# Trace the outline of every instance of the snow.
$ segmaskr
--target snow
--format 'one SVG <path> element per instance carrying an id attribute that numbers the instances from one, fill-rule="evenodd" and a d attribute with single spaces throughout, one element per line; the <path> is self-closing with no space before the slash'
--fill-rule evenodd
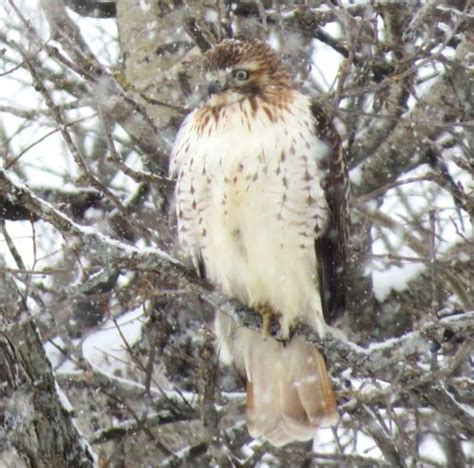
<path id="1" fill-rule="evenodd" d="M 365 455 L 370 454 L 370 456 L 377 459 L 382 457 L 382 454 L 375 444 L 372 438 L 366 435 L 362 431 L 358 431 L 356 442 L 356 444 L 348 443 L 353 440 L 353 434 L 347 431 L 347 429 L 338 428 L 334 429 L 330 428 L 319 428 L 313 442 L 313 451 L 318 453 L 327 454 L 334 453 L 336 440 L 334 433 L 335 432 L 342 446 L 346 447 L 343 453 L 348 454 L 360 454 Z"/>
<path id="2" fill-rule="evenodd" d="M 249 459 L 254 456 L 255 452 L 260 450 L 263 443 L 261 439 L 250 439 L 250 441 L 242 446 L 240 450 L 241 453 L 244 458 Z"/>
<path id="3" fill-rule="evenodd" d="M 112 374 L 120 370 L 124 370 L 127 368 L 130 358 L 128 349 L 122 338 L 121 334 L 125 337 L 129 346 L 133 346 L 140 337 L 144 318 L 142 308 L 138 308 L 127 313 L 116 319 L 116 323 L 110 319 L 100 326 L 99 330 L 88 336 L 82 344 L 82 351 L 84 356 L 93 366 L 106 368 Z"/>
<path id="4" fill-rule="evenodd" d="M 68 398 L 64 392 L 59 385 L 55 381 L 55 387 L 61 406 L 63 410 L 71 414 L 74 410 L 74 408 L 71 404 Z"/>
<path id="5" fill-rule="evenodd" d="M 2 114 L 2 122 L 12 154 L 23 154 L 16 162 L 29 180 L 37 185 L 60 188 L 64 188 L 65 181 L 75 179 L 78 171 L 71 161 L 58 129 L 52 129 L 46 117 L 40 114 L 30 125 L 24 126 L 25 120 L 10 114 Z M 6 227 L 22 257 L 26 267 L 40 269 L 42 265 L 51 264 L 62 243 L 60 236 L 43 223 L 35 223 L 35 233 L 30 222 L 7 222 Z M 99 20 L 81 17 L 68 10 L 74 21 L 89 39 L 90 46 L 104 64 L 109 65 L 115 64 L 119 55 L 116 23 L 115 19 Z M 27 72 L 20 69 L 13 73 L 2 76 L 2 85 L 0 89 L 0 105 L 10 105 L 43 112 L 46 106 L 30 84 L 31 78 Z M 45 19 L 39 12 L 39 0 L 15 1 L 22 12 L 32 23 L 42 40 L 49 40 L 49 31 Z M 6 31 L 9 40 L 23 42 L 28 39 L 13 26 L 19 23 L 18 18 L 11 11 L 6 3 L 0 7 L 0 28 Z M 89 108 L 68 111 L 68 123 L 79 119 L 85 128 L 95 132 L 97 125 L 97 118 L 92 116 Z M 16 268 L 17 266 L 6 245 L 5 241 L 0 235 L 0 254 L 4 255 L 9 267 Z M 58 71 L 59 67 L 42 52 L 38 52 L 39 58 L 54 70 Z M 9 48 L 4 51 L 3 57 L 20 61 L 21 59 L 13 49 Z M 43 258 L 44 262 L 39 262 L 34 253 Z M 0 166 L 9 163 L 7 159 L 0 162 Z M 62 103 L 58 94 L 58 104 Z"/>
<path id="6" fill-rule="evenodd" d="M 70 183 L 79 175 L 59 133 L 45 117 L 45 106 L 38 94 L 32 91 L 29 74 L 20 70 L 3 78 L 0 93 L 0 104 L 19 105 L 28 110 L 39 110 L 39 115 L 31 126 L 22 128 L 25 120 L 11 114 L 2 119 L 12 154 L 23 154 L 17 163 L 27 178 L 37 186 L 59 187 L 69 191 L 78 190 Z M 388 215 L 409 230 L 413 214 L 418 217 L 423 227 L 429 228 L 427 212 L 434 207 L 437 218 L 436 254 L 441 256 L 473 230 L 469 220 L 464 214 L 461 222 L 450 193 L 434 186 L 432 182 L 416 182 L 390 190 L 384 196 L 382 205 L 378 205 L 376 200 L 369 202 L 372 207 Z M 83 355 L 94 369 L 124 384 L 143 388 L 141 384 L 115 376 L 129 368 L 130 356 L 122 334 L 130 347 L 140 339 L 143 324 L 146 319 L 142 308 L 137 308 L 118 318 L 116 323 L 111 319 L 87 333 L 83 341 L 74 340 L 72 344 L 82 348 Z M 373 254 L 378 255 L 367 262 L 367 272 L 372 275 L 375 295 L 379 301 L 385 301 L 392 291 L 403 291 L 426 267 L 424 261 L 402 261 L 400 265 L 385 256 L 392 254 L 408 257 L 417 257 L 401 238 L 401 230 L 391 231 L 383 229 L 384 237 L 374 228 Z M 28 222 L 6 222 L 7 229 L 21 254 L 26 268 L 39 270 L 55 264 L 65 240 L 45 223 L 38 222 L 33 226 Z M 113 66 L 118 62 L 119 51 L 116 41 L 117 33 L 115 20 L 93 20 L 69 12 L 86 37 L 94 52 L 105 66 Z M 333 89 L 342 58 L 321 41 L 312 41 L 313 50 L 310 80 L 324 91 Z M 84 226 L 67 219 L 79 234 L 98 237 L 104 247 L 119 248 L 124 254 L 157 255 L 170 262 L 175 261 L 164 252 L 141 243 L 131 246 L 103 235 L 97 228 L 99 220 L 90 209 L 85 221 L 94 226 Z M 88 107 L 67 111 L 68 122 L 80 120 L 85 133 L 90 133 L 83 141 L 85 153 L 92 149 L 99 120 Z M 64 356 L 53 344 L 66 347 L 60 337 L 45 345 L 48 357 L 58 374 L 79 374 L 83 372 L 74 364 L 73 358 L 64 360 Z M 417 79 L 427 79 L 416 87 L 418 97 L 430 92 L 430 88 L 444 71 L 441 66 L 433 67 L 431 63 L 425 63 L 417 72 Z M 44 20 L 38 12 L 38 0 L 18 1 L 24 14 L 30 18 L 44 40 L 49 39 L 49 32 Z M 442 448 L 433 436 L 426 436 L 420 443 L 420 454 L 434 463 L 446 464 Z M 344 453 L 365 454 L 378 458 L 382 456 L 371 438 L 358 431 L 356 444 L 346 447 Z M 334 431 L 328 427 L 318 430 L 312 449 L 321 453 L 334 453 L 335 442 Z M 467 188 L 473 182 L 451 160 L 459 154 L 458 146 L 450 150 L 443 150 L 443 157 L 455 181 Z M 118 174 L 107 184 L 125 200 L 136 184 L 123 174 Z M 386 389 L 390 384 L 380 381 L 370 385 L 365 382 L 352 379 L 353 388 L 364 393 Z M 5 26 L 11 21 L 16 21 L 13 15 L 6 16 L 0 7 L 0 25 L 13 40 L 22 40 L 18 32 Z M 250 458 L 261 449 L 262 441 L 252 441 L 242 448 L 243 457 Z M 196 402 L 196 395 L 191 392 L 179 393 L 168 388 L 165 393 L 168 397 Z M 94 97 L 106 100 L 108 95 L 105 78 L 92 90 Z M 4 239 L 0 237 L 0 254 L 5 255 L 9 267 L 16 267 L 15 261 L 8 250 Z M 324 30 L 333 37 L 340 38 L 341 32 L 338 24 L 330 23 L 324 26 Z M 140 156 L 132 152 L 125 163 L 132 167 L 142 169 Z M 357 167 L 350 173 L 353 184 L 358 185 L 363 178 L 363 167 Z M 417 170 L 403 177 L 419 177 L 431 171 L 428 166 L 420 166 Z M 338 438 L 344 443 L 353 437 L 345 429 L 335 428 Z M 64 408 L 71 412 L 71 405 L 58 385 L 58 395 Z M 289 34 L 290 49 L 296 49 L 299 43 L 298 35 Z M 19 393 L 12 404 L 19 404 L 22 410 L 29 410 Z M 223 394 L 229 400 L 243 400 L 243 394 Z M 274 460 L 267 456 L 259 466 L 275 466 Z M 139 6 L 146 12 L 150 7 L 149 0 L 139 0 Z M 458 128 L 454 132 L 461 141 L 466 129 Z M 366 0 L 341 2 L 347 5 L 366 4 Z M 72 293 L 81 286 L 80 278 L 67 292 Z M 441 52 L 446 57 L 452 57 L 454 51 L 448 48 Z M 5 57 L 18 59 L 13 52 L 7 49 Z M 151 394 L 160 395 L 162 390 L 152 386 Z M 471 259 L 465 254 L 459 259 L 467 263 Z M 46 54 L 39 52 L 41 61 L 47 61 Z M 127 139 L 126 133 L 119 129 L 121 139 Z M 407 196 L 410 202 L 409 208 L 402 203 Z M 367 107 L 373 104 L 372 98 L 367 96 Z M 409 100 L 409 108 L 415 105 L 415 98 Z M 463 410 L 472 413 L 472 409 L 462 406 Z M 51 69 L 59 69 L 52 62 Z M 58 104 L 63 99 L 57 94 Z M 446 133 L 445 140 L 453 136 Z M 279 46 L 275 37 L 273 45 Z M 391 343 L 387 340 L 382 347 Z"/>
<path id="7" fill-rule="evenodd" d="M 436 258 L 442 258 L 444 252 L 448 252 L 456 243 L 464 241 L 464 237 L 469 237 L 472 227 L 468 215 L 458 211 L 454 204 L 452 195 L 431 181 L 417 181 L 388 190 L 384 195 L 383 204 L 377 208 L 385 213 L 400 225 L 400 229 L 394 231 L 382 228 L 385 238 L 381 237 L 376 229 L 373 229 L 373 240 L 372 253 L 380 258 L 372 258 L 367 265 L 367 271 L 372 275 L 375 296 L 380 301 L 384 301 L 392 291 L 402 291 L 406 288 L 410 281 L 417 277 L 426 267 L 426 259 L 415 260 L 421 254 L 410 249 L 403 237 L 403 228 L 418 239 L 418 232 L 413 232 L 411 225 L 411 219 L 416 219 L 421 222 L 426 230 L 430 232 L 429 215 L 430 210 L 435 210 L 436 222 Z M 446 164 L 454 180 L 465 187 L 469 185 L 468 176 L 447 159 Z M 422 177 L 432 172 L 431 168 L 425 164 L 420 166 L 403 176 L 402 180 Z M 402 260 L 396 264 L 389 258 L 382 258 L 389 254 L 404 257 L 411 257 L 413 261 Z M 409 206 L 405 205 L 408 198 Z M 462 223 L 458 217 L 462 216 Z"/>
<path id="8" fill-rule="evenodd" d="M 146 12 L 150 10 L 151 6 L 149 2 L 151 0 L 139 0 L 139 8 L 143 9 L 141 10 L 145 12 Z"/>
<path id="9" fill-rule="evenodd" d="M 382 271 L 372 271 L 373 283 L 373 290 L 376 297 L 380 302 L 384 301 L 392 291 L 398 291 L 400 292 L 406 289 L 409 282 L 410 281 L 418 276 L 420 272 L 424 269 L 424 265 L 413 263 L 407 263 L 401 267 L 392 266 Z"/>
<path id="10" fill-rule="evenodd" d="M 60 337 L 56 337 L 44 344 L 44 348 L 47 356 L 52 366 L 55 371 L 59 369 L 66 372 L 79 372 L 75 364 L 70 359 L 64 360 L 64 353 L 60 350 L 66 348 L 64 341 Z"/>
<path id="11" fill-rule="evenodd" d="M 92 367 L 99 369 L 103 373 L 110 374 L 112 379 L 116 379 L 114 373 L 128 369 L 130 361 L 130 355 L 126 345 L 132 347 L 141 336 L 142 326 L 145 320 L 142 308 L 137 308 L 117 318 L 115 324 L 112 318 L 107 320 L 85 338 L 82 343 L 78 340 L 73 340 L 72 345 L 82 347 L 82 354 Z M 56 372 L 63 374 L 80 375 L 82 372 L 71 359 L 64 359 L 64 355 L 58 348 L 66 348 L 62 338 L 57 337 L 44 345 L 47 356 Z M 123 341 L 122 334 L 126 339 L 127 344 Z"/>
<path id="12" fill-rule="evenodd" d="M 419 455 L 428 462 L 430 462 L 434 464 L 438 464 L 442 466 L 447 466 L 447 461 L 444 453 L 439 443 L 433 435 L 427 435 L 422 438 L 421 442 L 418 447 Z"/>
<path id="13" fill-rule="evenodd" d="M 312 58 L 313 64 L 311 68 L 310 76 L 313 81 L 321 85 L 325 91 L 332 90 L 343 58 L 337 54 L 335 54 L 333 49 L 324 43 L 315 40 L 313 42 L 314 48 Z M 340 27 L 335 23 L 329 23 L 324 26 L 323 30 L 335 38 L 340 37 Z"/>
<path id="14" fill-rule="evenodd" d="M 356 185 L 356 186 L 361 184 L 363 179 L 363 172 L 361 167 L 359 166 L 356 167 L 350 171 L 349 175 L 351 183 L 351 184 Z"/>

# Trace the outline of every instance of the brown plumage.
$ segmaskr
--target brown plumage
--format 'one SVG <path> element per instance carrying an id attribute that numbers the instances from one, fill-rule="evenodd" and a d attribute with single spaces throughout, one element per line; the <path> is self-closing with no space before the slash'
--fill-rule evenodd
<path id="1" fill-rule="evenodd" d="M 216 313 L 216 332 L 223 361 L 233 363 L 247 378 L 247 408 L 249 432 L 254 436 L 262 436 L 276 446 L 312 438 L 320 425 L 333 423 L 337 418 L 336 401 L 323 355 L 314 347 L 297 336 L 289 340 L 291 326 L 303 321 L 323 336 L 326 323 L 343 311 L 347 231 L 347 172 L 339 136 L 320 108 L 296 88 L 278 55 L 265 43 L 258 41 L 245 42 L 229 40 L 224 41 L 206 54 L 203 65 L 211 94 L 206 103 L 187 117 L 177 136 L 172 155 L 171 172 L 178 176 L 177 188 L 178 234 L 183 248 L 194 260 L 202 274 L 229 296 L 278 321 L 286 344 L 240 326 L 228 316 Z"/>

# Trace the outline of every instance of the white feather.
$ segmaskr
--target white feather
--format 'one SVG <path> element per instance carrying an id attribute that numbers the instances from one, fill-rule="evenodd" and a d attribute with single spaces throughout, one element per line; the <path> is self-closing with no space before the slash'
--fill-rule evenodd
<path id="1" fill-rule="evenodd" d="M 321 184 L 321 170 L 318 166 L 318 160 L 326 155 L 328 147 L 316 137 L 309 98 L 296 91 L 291 91 L 292 97 L 288 109 L 280 109 L 273 122 L 265 112 L 260 101 L 254 116 L 249 101 L 238 102 L 222 108 L 216 124 L 213 120 L 199 135 L 198 109 L 190 114 L 185 120 L 178 134 L 172 154 L 171 172 L 178 175 L 177 194 L 177 208 L 181 213 L 178 222 L 180 242 L 189 255 L 196 257 L 202 256 L 209 280 L 220 287 L 224 293 L 252 306 L 270 305 L 280 315 L 283 334 L 288 334 L 289 328 L 295 320 L 302 320 L 323 334 L 324 324 L 317 274 L 317 262 L 314 245 L 318 232 L 323 232 L 328 220 L 328 210 Z"/>

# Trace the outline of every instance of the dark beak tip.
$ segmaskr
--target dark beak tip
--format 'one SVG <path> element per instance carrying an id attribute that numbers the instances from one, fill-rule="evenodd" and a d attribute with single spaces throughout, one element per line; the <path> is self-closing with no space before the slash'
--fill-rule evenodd
<path id="1" fill-rule="evenodd" d="M 217 81 L 213 81 L 208 84 L 208 93 L 210 96 L 214 94 L 216 94 L 222 90 L 222 85 Z"/>

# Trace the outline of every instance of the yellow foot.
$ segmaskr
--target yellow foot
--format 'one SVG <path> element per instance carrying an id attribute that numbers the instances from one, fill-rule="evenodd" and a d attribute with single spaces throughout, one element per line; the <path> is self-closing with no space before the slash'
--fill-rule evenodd
<path id="1" fill-rule="evenodd" d="M 272 320 L 276 315 L 272 308 L 267 305 L 265 305 L 258 308 L 258 312 L 262 315 L 262 338 L 264 339 L 268 338 L 271 334 Z"/>

